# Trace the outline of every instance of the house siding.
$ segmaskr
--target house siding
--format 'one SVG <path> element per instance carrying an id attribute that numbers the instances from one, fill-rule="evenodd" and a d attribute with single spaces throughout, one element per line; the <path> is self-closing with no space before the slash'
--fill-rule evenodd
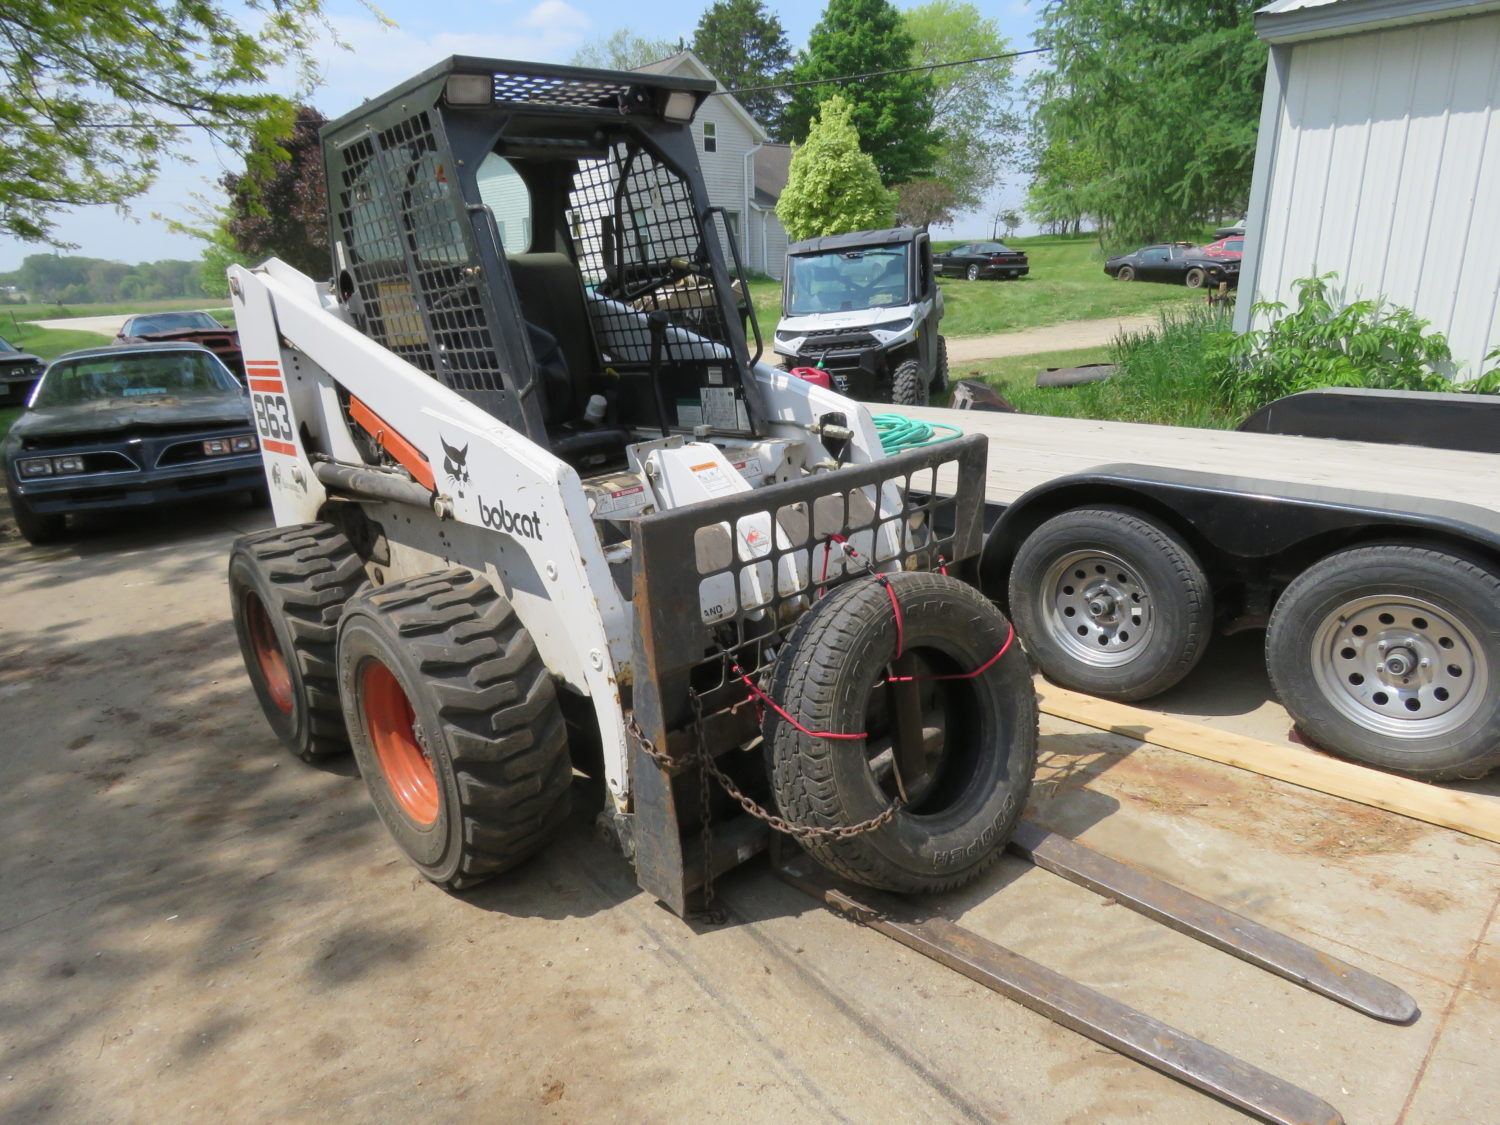
<path id="1" fill-rule="evenodd" d="M 710 203 L 739 214 L 740 253 L 749 266 L 748 255 L 750 218 L 746 201 L 746 172 L 747 156 L 755 144 L 745 124 L 727 106 L 722 97 L 709 97 L 700 109 L 692 127 L 697 145 L 700 164 Z M 716 128 L 717 152 L 705 152 L 703 142 L 703 124 L 711 121 Z"/>
<path id="2" fill-rule="evenodd" d="M 1260 228 L 1254 282 L 1256 300 L 1295 304 L 1294 280 L 1335 269 L 1347 299 L 1382 297 L 1413 309 L 1447 337 L 1461 378 L 1479 375 L 1486 355 L 1500 339 L 1500 173 L 1500 13 L 1290 44 L 1280 111 L 1272 119 L 1275 136 L 1260 138 L 1269 163 L 1264 212 L 1251 221 Z"/>

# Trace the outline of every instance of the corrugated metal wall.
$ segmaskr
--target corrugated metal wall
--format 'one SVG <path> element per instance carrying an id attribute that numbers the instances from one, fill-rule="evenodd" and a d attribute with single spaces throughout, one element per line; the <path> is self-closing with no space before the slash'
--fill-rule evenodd
<path id="1" fill-rule="evenodd" d="M 1448 337 L 1462 379 L 1478 375 L 1485 353 L 1500 345 L 1500 104 L 1500 14 L 1295 44 L 1292 51 L 1264 221 L 1257 297 L 1294 304 L 1292 280 L 1336 269 L 1350 298 L 1380 296 L 1414 309 Z"/>

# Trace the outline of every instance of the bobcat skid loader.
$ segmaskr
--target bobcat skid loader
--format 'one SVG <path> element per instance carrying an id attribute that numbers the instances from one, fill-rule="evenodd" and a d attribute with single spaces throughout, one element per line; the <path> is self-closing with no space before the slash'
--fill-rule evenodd
<path id="1" fill-rule="evenodd" d="M 675 77 L 453 57 L 324 128 L 333 285 L 322 285 L 275 260 L 229 273 L 276 527 L 238 540 L 228 566 L 234 616 L 249 676 L 271 727 L 304 760 L 352 749 L 379 815 L 402 851 L 433 883 L 459 890 L 505 870 L 543 847 L 567 817 L 575 769 L 604 779 L 602 821 L 632 862 L 640 885 L 680 915 L 705 904 L 715 876 L 764 850 L 773 833 L 796 838 L 821 868 L 788 851 L 781 873 L 849 908 L 849 883 L 896 892 L 940 891 L 976 877 L 1015 835 L 1035 764 L 1037 716 L 1029 669 L 1007 619 L 963 579 L 981 548 L 985 441 L 976 435 L 888 457 L 864 405 L 765 364 L 728 215 L 707 203 L 691 126 L 712 84 Z M 1071 1021 L 1113 1044 L 1135 1035 L 1138 1056 L 1161 1055 L 1161 1033 L 1127 1010 Z M 1018 983 L 998 949 L 969 934 L 966 957 L 1000 989 Z M 939 958 L 959 948 L 947 930 L 901 937 Z"/>

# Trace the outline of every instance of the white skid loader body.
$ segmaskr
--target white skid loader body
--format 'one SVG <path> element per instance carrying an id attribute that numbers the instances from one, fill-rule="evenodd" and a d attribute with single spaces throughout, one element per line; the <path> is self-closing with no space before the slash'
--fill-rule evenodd
<path id="1" fill-rule="evenodd" d="M 628 582 L 623 589 L 611 568 L 629 574 L 630 541 L 602 544 L 599 515 L 623 491 L 621 515 L 670 510 L 833 469 L 814 429 L 825 414 L 843 414 L 851 435 L 844 463 L 857 466 L 885 456 L 867 407 L 762 363 L 753 368 L 770 416 L 769 434 L 763 439 L 642 438 L 629 452 L 641 483 L 590 495 L 578 471 L 354 328 L 328 291 L 274 258 L 258 267 L 230 269 L 231 287 L 276 523 L 283 526 L 325 518 L 329 504 L 358 503 L 385 535 L 381 550 L 366 563 L 371 581 L 382 584 L 458 565 L 484 575 L 512 602 L 555 679 L 594 703 L 609 790 L 621 806 L 630 800 L 629 760 L 621 685 L 630 682 L 633 625 Z M 388 449 L 404 450 L 404 469 L 379 470 L 395 483 L 429 489 L 429 505 L 332 494 L 318 478 L 320 465 L 366 466 L 349 428 L 350 403 Z M 739 519 L 732 535 L 745 570 L 739 609 L 767 602 L 773 564 L 752 565 L 775 537 L 784 550 L 787 534 L 765 513 Z M 809 564 L 832 582 L 849 566 L 841 552 L 796 564 L 783 555 L 776 564 L 783 590 L 807 585 Z M 702 583 L 698 603 L 704 622 L 731 615 L 736 606 L 733 585 L 722 573 Z M 849 537 L 866 559 L 893 559 L 901 546 L 894 523 Z M 902 510 L 893 489 L 865 488 L 869 509 Z"/>

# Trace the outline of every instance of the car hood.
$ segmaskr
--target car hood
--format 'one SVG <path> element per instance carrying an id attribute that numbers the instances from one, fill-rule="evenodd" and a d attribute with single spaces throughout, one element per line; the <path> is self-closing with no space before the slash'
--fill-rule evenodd
<path id="1" fill-rule="evenodd" d="M 829 312 L 784 316 L 777 324 L 777 331 L 786 334 L 801 335 L 811 331 L 830 331 L 867 329 L 877 324 L 908 320 L 920 313 L 920 303 L 903 305 L 870 307 Z"/>
<path id="2" fill-rule="evenodd" d="M 123 338 L 132 341 L 157 342 L 176 342 L 199 343 L 209 339 L 226 342 L 237 346 L 237 329 L 221 328 L 221 329 L 187 330 L 147 333 L 139 333 Z"/>
<path id="3" fill-rule="evenodd" d="M 15 365 L 24 364 L 28 366 L 45 362 L 37 356 L 30 353 L 18 352 L 16 353 L 0 353 L 0 365 Z"/>
<path id="4" fill-rule="evenodd" d="M 71 434 L 106 434 L 135 429 L 179 428 L 197 425 L 211 426 L 250 422 L 252 417 L 245 399 L 236 393 L 222 396 L 181 398 L 170 396 L 158 396 L 143 400 L 125 401 L 118 400 L 36 409 L 23 413 L 11 427 L 10 434 L 22 438 L 65 436 Z"/>

